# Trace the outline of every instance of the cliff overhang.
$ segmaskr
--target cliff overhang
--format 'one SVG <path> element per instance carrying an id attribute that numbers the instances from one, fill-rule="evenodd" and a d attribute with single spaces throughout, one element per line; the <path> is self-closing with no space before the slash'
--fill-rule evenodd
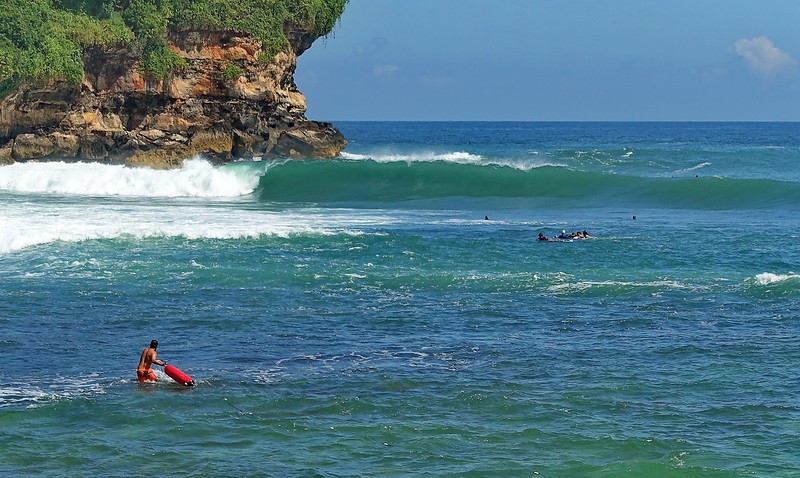
<path id="1" fill-rule="evenodd" d="M 308 120 L 305 116 L 306 100 L 293 81 L 298 58 L 317 38 L 310 26 L 290 24 L 284 28 L 290 47 L 279 52 L 268 62 L 263 61 L 262 44 L 249 34 L 229 29 L 176 29 L 168 31 L 167 46 L 185 61 L 185 66 L 163 78 L 148 77 L 140 67 L 140 55 L 130 46 L 86 48 L 83 53 L 84 75 L 80 84 L 73 85 L 64 80 L 46 82 L 26 80 L 14 91 L 0 100 L 0 164 L 33 160 L 97 161 L 160 168 L 179 167 L 185 159 L 200 155 L 216 162 L 226 162 L 242 158 L 332 158 L 347 145 L 344 136 L 331 124 Z"/>

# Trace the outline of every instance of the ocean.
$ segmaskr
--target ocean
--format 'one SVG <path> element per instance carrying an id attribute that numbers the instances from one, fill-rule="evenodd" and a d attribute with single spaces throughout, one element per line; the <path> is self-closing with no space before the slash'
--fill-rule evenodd
<path id="1" fill-rule="evenodd" d="M 0 476 L 517 477 L 800 477 L 800 220 L 800 123 L 336 122 L 350 143 L 337 159 L 240 161 L 219 167 L 195 157 L 178 170 L 159 171 L 100 164 L 60 162 L 12 164 L 0 169 Z M 183 388 L 156 368 L 160 382 L 139 385 L 135 372 L 139 355 L 152 339 L 159 340 L 159 357 L 194 377 L 197 387 Z M 587 230 L 591 238 L 551 242 L 536 239 Z"/>

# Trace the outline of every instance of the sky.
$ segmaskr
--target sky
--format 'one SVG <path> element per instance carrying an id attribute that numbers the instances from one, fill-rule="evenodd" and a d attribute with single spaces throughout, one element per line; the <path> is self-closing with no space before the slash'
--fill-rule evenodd
<path id="1" fill-rule="evenodd" d="M 348 120 L 459 121 L 800 121 L 800 0 L 350 0 L 331 35 L 317 40 L 299 59 L 294 81 L 308 100 L 307 118 L 324 121 Z"/>

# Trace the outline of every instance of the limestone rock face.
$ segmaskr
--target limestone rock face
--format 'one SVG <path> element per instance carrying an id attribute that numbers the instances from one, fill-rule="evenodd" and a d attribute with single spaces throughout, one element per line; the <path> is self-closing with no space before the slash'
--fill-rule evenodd
<path id="1" fill-rule="evenodd" d="M 170 32 L 168 46 L 186 61 L 188 66 L 165 79 L 153 80 L 140 73 L 138 55 L 124 48 L 113 50 L 90 49 L 84 52 L 85 74 L 81 84 L 72 86 L 60 80 L 46 84 L 27 82 L 0 101 L 0 164 L 34 159 L 91 160 L 161 168 L 179 167 L 185 159 L 200 154 L 218 163 L 241 158 L 328 158 L 336 156 L 347 144 L 342 134 L 330 124 L 305 119 L 306 99 L 296 88 L 293 77 L 298 55 L 310 47 L 316 37 L 301 26 L 294 25 L 286 30 L 292 49 L 278 53 L 270 62 L 258 61 L 262 51 L 260 43 L 246 34 L 230 30 L 184 30 Z"/>

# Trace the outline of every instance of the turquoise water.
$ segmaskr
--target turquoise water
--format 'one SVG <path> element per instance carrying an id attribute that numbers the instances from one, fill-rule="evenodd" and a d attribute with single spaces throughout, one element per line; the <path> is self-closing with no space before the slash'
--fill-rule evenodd
<path id="1" fill-rule="evenodd" d="M 13 476 L 596 476 L 684 477 L 797 476 L 800 436 L 798 323 L 799 271 L 800 125 L 788 123 L 345 123 L 337 124 L 350 142 L 340 158 L 329 161 L 257 161 L 214 167 L 198 158 L 177 171 L 150 171 L 95 164 L 31 163 L 0 167 L 0 472 Z M 159 357 L 189 373 L 199 384 L 187 390 L 165 377 L 156 384 L 137 384 L 134 372 L 140 351 L 154 338 L 160 340 Z M 567 243 L 535 241 L 539 231 L 548 236 L 585 229 L 594 237 Z"/>

